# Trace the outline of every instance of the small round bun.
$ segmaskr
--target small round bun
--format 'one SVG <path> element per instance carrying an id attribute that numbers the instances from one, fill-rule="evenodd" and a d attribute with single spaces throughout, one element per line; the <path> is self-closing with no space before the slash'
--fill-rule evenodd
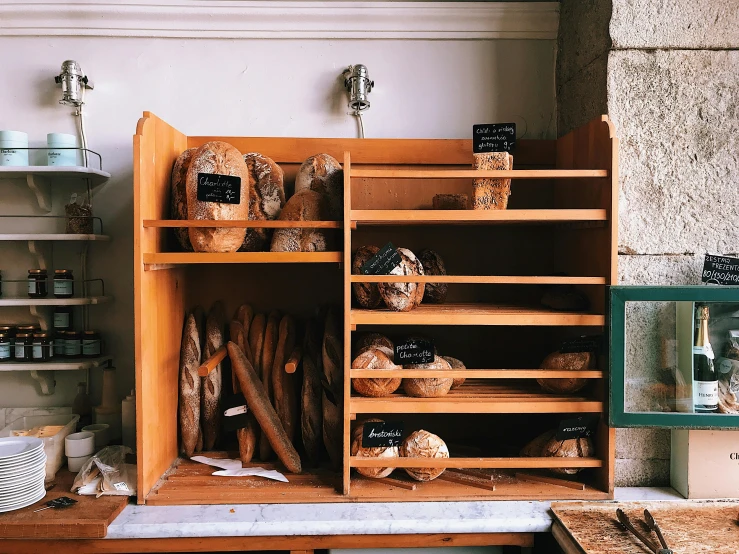
<path id="1" fill-rule="evenodd" d="M 364 424 L 372 422 L 382 422 L 382 420 L 376 419 L 369 419 L 356 426 L 353 432 L 353 438 L 351 448 L 351 456 L 370 458 L 398 458 L 400 454 L 398 446 L 388 447 L 372 447 L 366 448 L 362 446 L 362 440 Z M 358 473 L 366 477 L 373 478 L 381 478 L 389 476 L 395 469 L 391 467 L 383 468 L 377 468 L 361 467 L 356 469 Z"/>
<path id="2" fill-rule="evenodd" d="M 449 451 L 444 441 L 438 436 L 424 430 L 420 430 L 412 433 L 405 439 L 400 448 L 400 454 L 402 457 L 429 458 L 449 458 Z M 445 470 L 445 468 L 407 468 L 405 469 L 409 476 L 418 481 L 430 481 L 440 476 Z"/>
<path id="3" fill-rule="evenodd" d="M 389 338 L 379 333 L 367 333 L 360 336 L 356 343 L 356 351 L 357 355 L 370 348 L 377 348 L 389 357 L 392 362 L 394 359 L 394 344 Z"/>
<path id="4" fill-rule="evenodd" d="M 543 369 L 568 370 L 576 371 L 589 369 L 593 367 L 595 360 L 594 354 L 590 352 L 565 353 L 555 352 L 546 357 L 539 367 Z M 537 379 L 538 384 L 547 392 L 558 394 L 568 394 L 576 392 L 583 388 L 587 383 L 587 379 L 575 378 L 563 378 L 561 379 Z"/>
<path id="5" fill-rule="evenodd" d="M 418 306 L 423 298 L 425 288 L 424 283 L 378 283 L 378 289 L 383 301 L 390 310 L 395 311 L 409 311 Z M 410 250 L 403 248 L 398 248 L 397 251 L 401 258 L 401 263 L 389 273 L 392 275 L 424 275 L 423 267 L 421 263 L 414 254 Z"/>
<path id="6" fill-rule="evenodd" d="M 369 309 L 377 308 L 382 302 L 378 287 L 378 283 L 353 283 L 352 286 L 355 298 L 361 307 Z M 352 258 L 352 264 L 351 271 L 353 275 L 360 275 L 362 266 L 374 256 L 379 251 L 379 247 L 369 245 L 359 247 Z"/>
<path id="7" fill-rule="evenodd" d="M 403 389 L 408 396 L 417 397 L 438 397 L 446 395 L 452 387 L 454 380 L 453 378 L 407 378 L 403 379 Z M 452 370 L 452 368 L 449 362 L 441 357 L 435 356 L 433 362 L 425 364 L 409 364 L 403 367 L 407 369 Z"/>
<path id="8" fill-rule="evenodd" d="M 352 387 L 358 394 L 368 397 L 382 397 L 387 396 L 395 392 L 400 386 L 402 379 L 398 377 L 392 377 L 388 378 L 356 378 L 352 379 Z M 377 348 L 369 347 L 357 356 L 352 363 L 352 369 L 377 369 L 390 370 L 401 369 L 401 366 L 396 366 L 388 356 Z"/>
<path id="9" fill-rule="evenodd" d="M 440 356 L 448 362 L 453 370 L 466 370 L 467 368 L 461 360 L 448 356 Z M 455 389 L 462 385 L 465 381 L 464 377 L 459 378 L 454 378 L 453 380 L 452 389 Z"/>
<path id="10" fill-rule="evenodd" d="M 444 262 L 440 255 L 433 250 L 427 249 L 421 252 L 417 257 L 422 264 L 425 275 L 447 275 L 447 273 Z M 425 283 L 425 288 L 423 297 L 423 301 L 427 303 L 445 303 L 448 290 L 448 284 L 444 283 Z"/>

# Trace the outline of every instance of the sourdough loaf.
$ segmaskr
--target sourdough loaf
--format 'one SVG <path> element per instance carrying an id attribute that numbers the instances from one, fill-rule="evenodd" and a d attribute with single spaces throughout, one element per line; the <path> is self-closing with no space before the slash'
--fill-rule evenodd
<path id="1" fill-rule="evenodd" d="M 360 423 L 354 430 L 352 436 L 351 455 L 360 458 L 398 458 L 400 454 L 398 446 L 386 447 L 362 447 L 362 440 L 364 429 L 364 425 L 371 422 L 382 422 L 376 418 Z M 366 477 L 373 478 L 383 478 L 388 476 L 394 471 L 394 467 L 378 468 L 370 468 L 358 467 L 356 469 L 358 473 Z"/>
<path id="2" fill-rule="evenodd" d="M 333 310 L 329 310 L 326 316 L 322 348 L 322 359 L 325 387 L 324 387 L 322 403 L 323 409 L 323 439 L 333 467 L 338 468 L 342 466 L 343 454 L 342 444 L 343 428 L 343 355 L 341 330 L 338 317 Z"/>
<path id="3" fill-rule="evenodd" d="M 228 143 L 217 141 L 212 141 L 200 146 L 194 154 L 188 170 L 186 184 L 188 219 L 195 220 L 249 220 L 249 194 L 252 185 L 248 169 L 239 151 Z M 246 229 L 240 228 L 219 228 L 189 228 L 189 236 L 193 249 L 197 252 L 236 252 L 243 243 Z M 197 197 L 198 181 L 201 173 L 235 176 L 241 178 L 240 204 L 199 201 Z"/>
<path id="4" fill-rule="evenodd" d="M 201 416 L 203 435 L 203 447 L 206 451 L 214 448 L 219 435 L 221 420 L 221 411 L 220 407 L 222 392 L 222 364 L 218 364 L 214 370 L 204 377 L 201 389 Z M 220 302 L 216 302 L 211 309 L 206 320 L 206 340 L 205 359 L 210 358 L 224 343 L 224 331 L 225 321 L 223 307 Z"/>
<path id="5" fill-rule="evenodd" d="M 425 288 L 423 283 L 412 283 L 378 283 L 378 289 L 381 296 L 386 305 L 390 310 L 397 311 L 409 311 L 418 306 L 423 298 Z M 401 258 L 401 263 L 389 273 L 392 275 L 424 275 L 423 267 L 421 263 L 414 254 L 410 250 L 403 248 L 398 248 L 397 251 Z"/>
<path id="6" fill-rule="evenodd" d="M 270 250 L 274 252 L 320 252 L 329 250 L 332 243 L 330 234 L 326 230 L 318 228 L 281 228 L 275 230 L 272 238 Z M 328 220 L 329 216 L 327 200 L 325 195 L 311 190 L 303 190 L 293 195 L 286 203 L 279 216 L 280 221 L 315 221 Z"/>
<path id="7" fill-rule="evenodd" d="M 295 193 L 305 190 L 312 190 L 325 195 L 328 200 L 330 219 L 339 220 L 343 219 L 343 172 L 338 161 L 328 154 L 319 154 L 310 157 L 303 162 L 296 176 L 295 183 Z"/>
<path id="8" fill-rule="evenodd" d="M 201 379 L 198 375 L 198 369 L 201 363 L 200 333 L 194 315 L 191 313 L 186 317 L 182 336 L 180 356 L 179 389 L 179 423 L 182 445 L 182 449 L 188 457 L 192 456 L 196 449 L 198 440 L 200 420 L 200 397 Z"/>
<path id="9" fill-rule="evenodd" d="M 473 210 L 489 210 L 506 209 L 510 192 L 511 179 L 493 178 L 473 179 Z M 511 170 L 513 165 L 513 156 L 506 152 L 474 153 L 474 170 Z"/>
<path id="10" fill-rule="evenodd" d="M 453 378 L 407 378 L 403 379 L 403 389 L 408 396 L 417 397 L 438 397 L 446 395 L 452 387 L 454 380 Z M 409 364 L 403 367 L 407 369 L 451 370 L 451 366 L 448 361 L 441 357 L 435 355 L 433 362 L 422 364 Z"/>
<path id="11" fill-rule="evenodd" d="M 181 154 L 177 159 L 174 164 L 171 177 L 171 218 L 175 220 L 188 220 L 186 183 L 188 170 L 196 149 L 190 148 Z M 190 241 L 188 228 L 184 227 L 174 228 L 174 232 L 178 242 L 184 251 L 193 251 Z"/>
<path id="12" fill-rule="evenodd" d="M 284 176 L 282 169 L 270 158 L 259 153 L 249 153 L 244 155 L 244 160 L 248 169 L 253 185 L 250 190 L 249 201 L 249 219 L 257 221 L 276 220 L 285 204 L 285 197 L 283 180 Z M 265 228 L 248 228 L 246 232 L 244 242 L 238 251 L 260 251 L 266 249 L 270 243 L 273 230 Z"/>
<path id="13" fill-rule="evenodd" d="M 555 352 L 546 357 L 540 365 L 541 369 L 565 370 L 578 371 L 587 370 L 592 368 L 595 362 L 595 353 L 587 352 L 565 353 Z M 552 393 L 567 394 L 576 392 L 584 387 L 588 383 L 587 379 L 577 378 L 547 379 L 537 379 L 538 384 L 546 391 Z"/>
<path id="14" fill-rule="evenodd" d="M 419 254 L 418 258 L 422 265 L 424 275 L 447 275 L 447 273 L 444 262 L 440 255 L 433 250 L 426 249 Z M 429 303 L 444 303 L 447 297 L 448 287 L 447 283 L 425 283 L 425 287 L 423 297 L 423 301 Z"/>
<path id="15" fill-rule="evenodd" d="M 307 322 L 303 345 L 303 356 L 302 360 L 303 376 L 301 391 L 301 434 L 308 464 L 312 467 L 319 464 L 323 443 L 322 432 L 323 421 L 322 398 L 322 377 L 321 330 L 317 320 L 311 319 Z"/>
<path id="16" fill-rule="evenodd" d="M 378 287 L 378 283 L 353 283 L 352 286 L 355 297 L 359 305 L 364 308 L 372 309 L 378 307 L 382 301 Z M 364 264 L 377 254 L 379 247 L 369 245 L 359 247 L 352 258 L 352 264 L 351 271 L 353 275 L 361 275 L 361 269 Z"/>
<path id="17" fill-rule="evenodd" d="M 449 451 L 444 441 L 436 435 L 424 430 L 419 430 L 410 434 L 402 443 L 400 449 L 400 455 L 403 457 L 426 458 L 449 458 Z M 420 481 L 430 481 L 435 479 L 441 475 L 445 470 L 444 468 L 405 468 L 408 475 L 414 479 Z"/>
<path id="18" fill-rule="evenodd" d="M 359 395 L 370 397 L 379 397 L 388 396 L 396 391 L 400 386 L 402 379 L 398 377 L 390 377 L 386 378 L 356 378 L 352 379 L 352 387 Z M 400 366 L 396 366 L 386 354 L 377 348 L 369 347 L 357 356 L 352 362 L 351 369 L 381 370 L 398 370 L 403 368 Z"/>
<path id="19" fill-rule="evenodd" d="M 440 356 L 450 364 L 452 370 L 466 370 L 466 367 L 462 361 L 458 359 L 448 356 Z M 453 383 L 451 388 L 454 389 L 460 386 L 465 382 L 465 377 L 459 378 L 453 378 Z"/>
<path id="20" fill-rule="evenodd" d="M 375 348 L 383 352 L 392 362 L 394 359 L 394 344 L 389 338 L 379 333 L 365 333 L 358 338 L 355 348 L 355 356 L 360 354 L 364 351 L 371 348 Z"/>
<path id="21" fill-rule="evenodd" d="M 527 444 L 521 451 L 521 456 L 526 457 L 568 457 L 572 458 L 593 456 L 595 451 L 593 444 L 590 438 L 584 438 L 564 440 L 558 440 L 555 438 L 556 430 L 550 430 L 538 436 Z M 552 468 L 551 472 L 572 475 L 578 473 L 582 468 Z"/>

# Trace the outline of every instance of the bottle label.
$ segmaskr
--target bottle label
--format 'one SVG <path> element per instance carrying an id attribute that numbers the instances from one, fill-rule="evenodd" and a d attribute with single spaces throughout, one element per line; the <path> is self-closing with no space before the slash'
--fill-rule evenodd
<path id="1" fill-rule="evenodd" d="M 64 352 L 65 356 L 72 357 L 80 356 L 81 352 L 81 340 L 66 340 L 65 343 Z"/>
<path id="2" fill-rule="evenodd" d="M 55 355 L 60 356 L 64 356 L 65 348 L 65 342 L 63 339 L 59 339 L 54 342 L 54 345 L 52 351 L 54 356 Z"/>
<path id="3" fill-rule="evenodd" d="M 54 312 L 54 328 L 59 329 L 68 329 L 70 325 L 70 314 L 67 312 Z"/>
<path id="4" fill-rule="evenodd" d="M 28 279 L 28 294 L 31 295 L 37 294 L 37 283 L 35 279 Z"/>
<path id="5" fill-rule="evenodd" d="M 65 279 L 54 279 L 53 284 L 53 289 L 54 295 L 60 295 L 73 296 L 73 280 Z"/>
<path id="6" fill-rule="evenodd" d="M 15 347 L 15 358 L 17 359 L 21 359 L 21 360 L 26 358 L 25 350 L 26 346 L 26 345 L 22 343 L 20 344 L 16 344 Z"/>
<path id="7" fill-rule="evenodd" d="M 714 359 L 715 355 L 711 346 L 710 343 L 703 346 L 693 346 L 693 354 L 705 355 L 708 359 Z"/>
<path id="8" fill-rule="evenodd" d="M 718 381 L 694 381 L 695 388 L 694 389 L 695 393 L 694 402 L 696 411 L 714 411 L 717 409 L 718 401 Z"/>
<path id="9" fill-rule="evenodd" d="M 6 360 L 11 358 L 11 347 L 10 342 L 6 342 L 4 343 L 0 343 L 0 360 Z"/>
<path id="10" fill-rule="evenodd" d="M 32 355 L 33 359 L 42 359 L 43 357 L 42 348 L 43 348 L 41 344 L 34 344 L 32 350 Z"/>
<path id="11" fill-rule="evenodd" d="M 88 356 L 100 356 L 100 341 L 96 339 L 88 340 L 86 339 L 82 341 L 82 351 L 83 355 Z"/>

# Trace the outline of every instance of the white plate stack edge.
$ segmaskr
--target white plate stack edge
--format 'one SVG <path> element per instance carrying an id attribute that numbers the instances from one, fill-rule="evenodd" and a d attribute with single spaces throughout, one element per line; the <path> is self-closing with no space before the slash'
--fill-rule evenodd
<path id="1" fill-rule="evenodd" d="M 44 485 L 46 458 L 42 439 L 32 437 L 9 437 L 0 439 L 0 512 L 7 512 L 23 508 L 33 504 L 44 498 L 46 493 Z"/>

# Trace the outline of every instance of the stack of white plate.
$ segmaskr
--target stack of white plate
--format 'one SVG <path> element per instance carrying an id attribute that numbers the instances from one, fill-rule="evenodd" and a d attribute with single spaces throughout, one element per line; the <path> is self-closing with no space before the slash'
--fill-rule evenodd
<path id="1" fill-rule="evenodd" d="M 30 437 L 9 437 L 0 439 L 0 512 L 6 512 L 19 509 L 31 505 L 45 497 L 46 492 L 44 485 L 46 458 L 42 439 Z"/>

